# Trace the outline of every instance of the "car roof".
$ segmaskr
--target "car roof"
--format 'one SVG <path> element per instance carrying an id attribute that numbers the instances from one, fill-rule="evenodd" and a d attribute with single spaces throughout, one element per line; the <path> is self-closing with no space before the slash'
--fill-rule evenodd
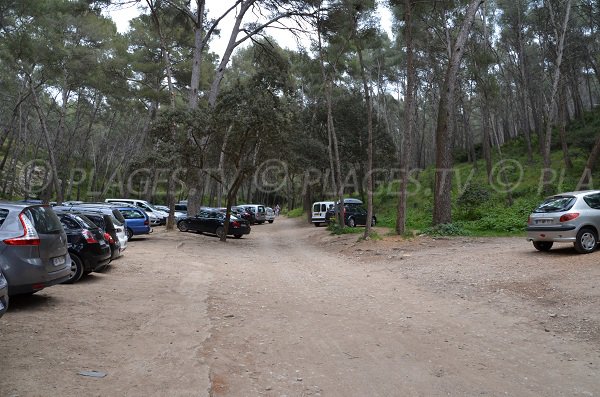
<path id="1" fill-rule="evenodd" d="M 561 193 L 550 196 L 548 197 L 567 196 L 573 196 L 577 197 L 589 195 L 589 194 L 600 193 L 600 190 L 585 190 L 581 191 L 574 191 Z"/>
<path id="2" fill-rule="evenodd" d="M 45 204 L 30 203 L 24 202 L 18 202 L 0 201 L 0 205 L 1 205 L 6 208 L 18 210 L 22 210 L 29 207 L 48 206 L 50 205 Z"/>

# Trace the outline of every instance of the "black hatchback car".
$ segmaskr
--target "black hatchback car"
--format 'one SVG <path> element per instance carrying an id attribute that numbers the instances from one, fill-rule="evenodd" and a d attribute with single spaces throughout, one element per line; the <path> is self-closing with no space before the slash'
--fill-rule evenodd
<path id="1" fill-rule="evenodd" d="M 84 275 L 96 270 L 100 270 L 110 263 L 111 259 L 111 250 L 109 244 L 105 239 L 104 232 L 90 220 L 82 214 L 66 213 L 57 213 L 67 235 L 68 249 L 71 259 L 71 271 L 70 276 L 66 283 L 73 283 L 77 281 Z"/>
<path id="2" fill-rule="evenodd" d="M 80 213 L 89 219 L 96 225 L 103 230 L 105 239 L 109 243 L 111 250 L 111 259 L 113 260 L 121 255 L 121 247 L 117 233 L 116 227 L 113 222 L 111 216 L 105 214 L 90 212 L 86 212 L 84 211 Z"/>
<path id="3" fill-rule="evenodd" d="M 221 238 L 225 232 L 224 228 L 225 214 L 217 210 L 202 210 L 197 216 L 184 218 L 177 223 L 178 229 L 183 232 L 190 231 L 203 232 L 215 234 Z M 249 234 L 251 229 L 249 224 L 247 221 L 231 216 L 230 219 L 228 231 L 227 235 L 232 235 L 236 238 L 241 238 L 244 234 Z"/>

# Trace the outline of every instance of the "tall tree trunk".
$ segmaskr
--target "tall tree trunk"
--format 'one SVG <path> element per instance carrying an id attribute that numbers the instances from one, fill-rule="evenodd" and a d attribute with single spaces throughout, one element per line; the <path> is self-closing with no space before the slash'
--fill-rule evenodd
<path id="1" fill-rule="evenodd" d="M 438 110 L 436 133 L 436 164 L 433 221 L 434 225 L 450 223 L 452 219 L 451 210 L 452 163 L 452 149 L 454 108 L 455 104 L 454 98 L 457 74 L 464 52 L 464 46 L 467 40 L 470 29 L 479 6 L 484 3 L 484 0 L 473 0 L 469 5 L 463 22 L 455 41 L 452 45 L 448 64 L 442 87 Z"/>
<path id="2" fill-rule="evenodd" d="M 371 95 L 363 58 L 361 45 L 356 39 L 356 44 L 359 61 L 367 111 L 367 168 L 366 172 L 367 180 L 367 218 L 363 238 L 368 238 L 371 232 L 371 221 L 373 217 L 373 141 L 372 102 Z"/>
<path id="3" fill-rule="evenodd" d="M 563 155 L 564 162 L 567 169 L 571 169 L 573 166 L 569 153 L 566 137 L 567 108 L 567 103 L 565 90 L 566 90 L 565 84 L 561 85 L 558 107 L 559 105 L 559 134 Z"/>
<path id="4" fill-rule="evenodd" d="M 544 167 L 543 174 L 543 188 L 546 193 L 550 193 L 550 183 L 553 177 L 553 173 L 551 169 L 551 146 L 552 130 L 556 105 L 556 99 L 560 81 L 562 60 L 564 49 L 565 38 L 569 20 L 572 0 L 567 0 L 565 15 L 560 34 L 556 25 L 554 12 L 550 3 L 546 3 L 549 5 L 550 16 L 554 26 L 556 43 L 558 43 L 556 51 L 557 53 L 555 64 L 555 68 L 552 80 L 552 91 L 548 102 L 545 107 L 546 123 L 546 129 L 544 138 L 543 153 L 543 163 Z"/>
<path id="5" fill-rule="evenodd" d="M 49 159 L 51 168 L 52 180 L 53 185 L 57 196 L 56 200 L 58 205 L 61 205 L 63 201 L 61 185 L 61 182 L 58 175 L 57 163 L 56 163 L 54 150 L 44 116 L 42 113 L 37 95 L 33 83 L 30 78 L 30 88 L 34 104 L 42 129 L 43 134 L 48 151 Z"/>
<path id="6" fill-rule="evenodd" d="M 404 129 L 404 136 L 400 162 L 400 177 L 399 196 L 397 210 L 396 226 L 395 230 L 397 234 L 401 235 L 406 232 L 408 186 L 411 160 L 415 106 L 415 89 L 417 81 L 416 71 L 414 59 L 413 36 L 413 27 L 412 8 L 413 0 L 404 0 L 405 10 L 404 17 L 405 21 L 404 30 L 407 57 L 406 72 L 405 106 Z"/>

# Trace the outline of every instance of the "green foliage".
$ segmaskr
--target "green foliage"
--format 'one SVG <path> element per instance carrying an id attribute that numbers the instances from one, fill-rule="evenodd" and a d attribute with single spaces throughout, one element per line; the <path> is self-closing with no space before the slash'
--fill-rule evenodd
<path id="1" fill-rule="evenodd" d="M 461 226 L 463 225 L 456 223 L 450 223 L 448 224 L 443 224 L 430 227 L 426 228 L 422 233 L 432 236 L 463 236 L 471 234 Z"/>
<path id="2" fill-rule="evenodd" d="M 298 208 L 288 211 L 286 215 L 290 218 L 297 218 L 303 216 L 304 212 L 303 208 Z"/>

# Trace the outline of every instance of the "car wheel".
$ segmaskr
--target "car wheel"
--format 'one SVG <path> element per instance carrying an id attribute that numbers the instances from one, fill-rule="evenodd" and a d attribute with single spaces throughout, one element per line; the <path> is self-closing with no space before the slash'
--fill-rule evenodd
<path id="1" fill-rule="evenodd" d="M 71 284 L 76 282 L 80 280 L 84 272 L 83 263 L 80 258 L 75 255 L 70 254 L 71 260 L 71 271 L 69 277 L 70 278 L 65 281 L 65 283 Z"/>
<path id="2" fill-rule="evenodd" d="M 547 252 L 548 250 L 549 252 L 553 245 L 553 242 L 543 241 L 534 241 L 533 244 L 534 247 L 539 251 Z"/>
<path id="3" fill-rule="evenodd" d="M 225 231 L 223 227 L 221 226 L 220 226 L 216 229 L 215 233 L 221 240 L 225 235 Z"/>
<path id="4" fill-rule="evenodd" d="M 594 251 L 596 247 L 598 241 L 596 233 L 592 229 L 588 228 L 583 228 L 577 233 L 576 240 L 574 246 L 577 252 L 584 254 L 590 253 Z"/>
<path id="5" fill-rule="evenodd" d="M 321 224 L 317 222 L 315 223 L 314 224 L 315 227 L 319 227 L 320 225 Z"/>
<path id="6" fill-rule="evenodd" d="M 375 216 L 372 217 L 371 226 L 376 226 L 377 221 Z"/>
<path id="7" fill-rule="evenodd" d="M 177 225 L 178 229 L 183 232 L 187 232 L 189 229 L 188 223 L 185 221 L 181 221 L 177 223 Z"/>
<path id="8" fill-rule="evenodd" d="M 127 239 L 128 241 L 132 239 L 133 235 L 133 233 L 132 229 L 128 228 L 127 227 L 126 236 L 127 234 Z"/>
<path id="9" fill-rule="evenodd" d="M 271 224 L 275 221 L 272 220 L 267 221 Z"/>
<path id="10" fill-rule="evenodd" d="M 240 234 L 235 234 L 234 237 L 237 239 L 239 239 L 243 236 Z"/>
<path id="11" fill-rule="evenodd" d="M 355 222 L 354 218 L 349 218 L 347 222 L 347 226 L 352 227 L 350 228 L 354 228 L 356 226 L 356 222 Z"/>

